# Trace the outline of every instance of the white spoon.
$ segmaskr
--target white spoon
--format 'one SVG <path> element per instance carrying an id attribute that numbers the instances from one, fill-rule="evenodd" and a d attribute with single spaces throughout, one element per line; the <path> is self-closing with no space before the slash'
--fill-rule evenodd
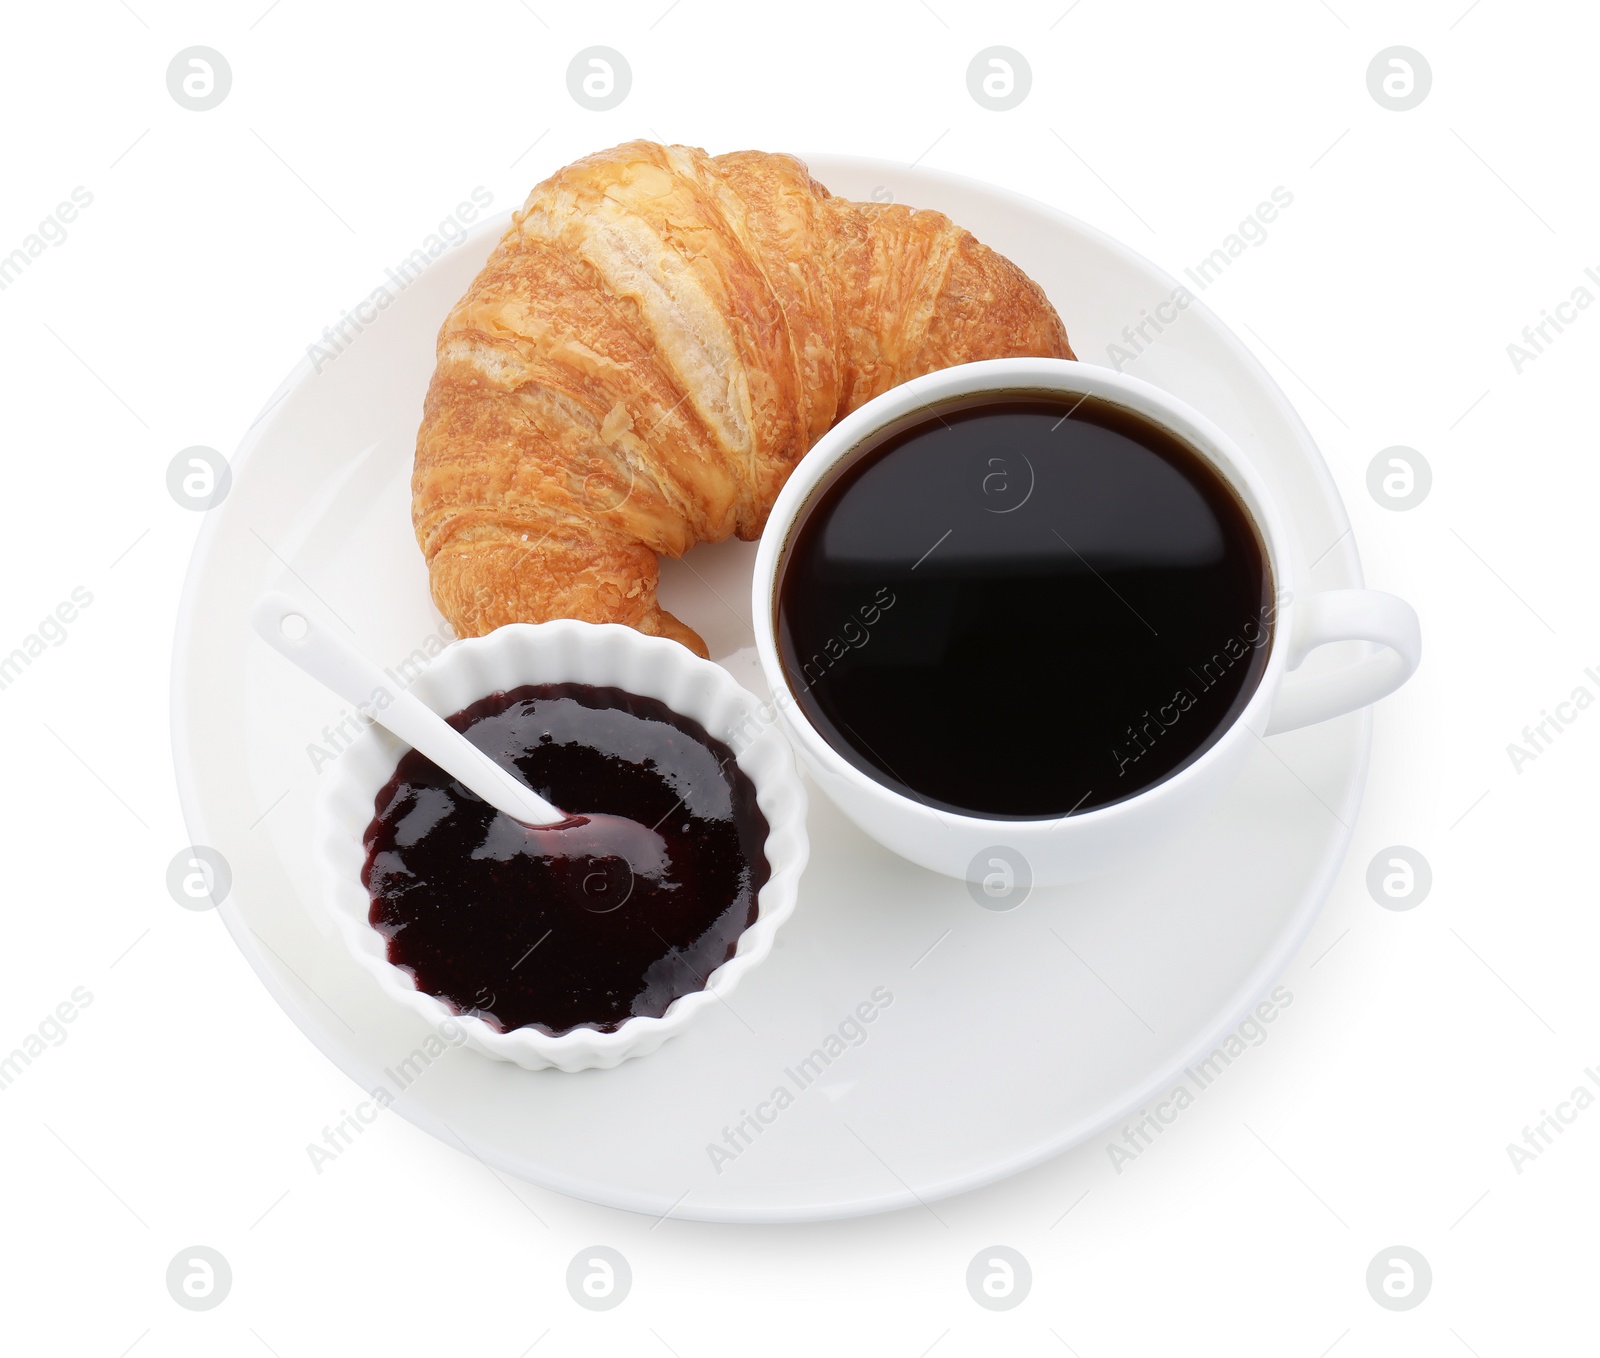
<path id="1" fill-rule="evenodd" d="M 315 679 L 397 736 L 498 810 L 529 826 L 550 827 L 572 819 L 545 800 L 478 748 L 413 694 L 397 687 L 381 669 L 290 596 L 275 591 L 258 600 L 251 619 L 261 638 Z"/>
<path id="2" fill-rule="evenodd" d="M 625 817 L 593 812 L 569 815 L 547 801 L 483 752 L 414 695 L 393 685 L 388 676 L 293 597 L 274 591 L 260 598 L 251 616 L 256 633 L 305 672 L 411 746 L 497 810 L 528 828 L 523 838 L 492 833 L 485 847 L 497 858 L 528 852 L 550 857 L 624 860 L 633 874 L 657 878 L 670 869 L 670 856 L 664 839 L 657 830 Z M 591 884 L 601 873 L 584 878 L 583 891 L 599 893 Z M 605 911 L 618 908 L 607 896 L 603 905 L 586 907 Z M 377 707 L 375 695 L 387 699 Z"/>

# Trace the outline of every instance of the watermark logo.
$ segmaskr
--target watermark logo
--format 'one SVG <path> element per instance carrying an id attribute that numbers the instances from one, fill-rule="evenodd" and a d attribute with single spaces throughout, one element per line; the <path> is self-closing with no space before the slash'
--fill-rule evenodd
<path id="1" fill-rule="evenodd" d="M 231 489 L 231 470 L 227 459 L 213 448 L 197 445 L 180 450 L 169 462 L 166 473 L 166 484 L 170 497 L 182 508 L 197 512 L 204 512 L 222 504 Z"/>
<path id="2" fill-rule="evenodd" d="M 593 1311 L 606 1311 L 619 1306 L 631 1292 L 632 1275 L 629 1263 L 619 1251 L 608 1246 L 592 1246 L 577 1253 L 569 1263 L 566 1273 L 567 1288 L 574 1301 L 583 1308 Z"/>
<path id="3" fill-rule="evenodd" d="M 1032 1277 L 1030 1264 L 1020 1252 L 1007 1246 L 994 1246 L 978 1251 L 967 1267 L 966 1280 L 968 1292 L 978 1305 L 993 1312 L 1013 1309 L 1023 1302 L 1031 1289 Z"/>
<path id="4" fill-rule="evenodd" d="M 1431 1267 L 1425 1257 L 1413 1247 L 1397 1245 L 1379 1251 L 1369 1264 L 1366 1275 L 1367 1288 L 1374 1301 L 1383 1308 L 1393 1311 L 1407 1311 L 1419 1306 L 1426 1298 L 1431 1289 L 1432 1279 Z"/>
<path id="5" fill-rule="evenodd" d="M 974 101 L 984 108 L 993 111 L 1007 111 L 1020 105 L 1029 94 L 1032 82 L 1031 69 L 1025 57 L 1012 47 L 994 46 L 982 50 L 973 57 L 966 71 L 967 87 Z"/>
<path id="6" fill-rule="evenodd" d="M 606 111 L 617 107 L 625 100 L 631 89 L 631 67 L 621 53 L 609 47 L 595 46 L 581 50 L 571 59 L 566 72 L 567 87 L 573 99 L 581 106 L 592 111 Z"/>
<path id="7" fill-rule="evenodd" d="M 168 864 L 166 879 L 168 892 L 177 904 L 191 911 L 205 911 L 223 903 L 231 889 L 231 868 L 225 856 L 210 846 L 192 845 L 181 849 Z"/>
<path id="8" fill-rule="evenodd" d="M 1424 856 L 1413 848 L 1403 845 L 1392 845 L 1380 851 L 1370 862 L 1366 877 L 1368 891 L 1377 904 L 1390 911 L 1407 911 L 1421 904 L 1430 892 L 1432 881 L 1430 865 Z"/>
<path id="9" fill-rule="evenodd" d="M 1017 849 L 1004 845 L 994 845 L 980 851 L 970 862 L 966 874 L 966 885 L 970 896 L 982 908 L 992 911 L 1007 911 L 1022 905 L 1030 895 L 1033 882 L 1030 865 L 1026 857 Z"/>
<path id="10" fill-rule="evenodd" d="M 197 1245 L 178 1251 L 166 1269 L 166 1282 L 169 1293 L 177 1304 L 187 1310 L 199 1312 L 213 1309 L 221 1304 L 231 1291 L 232 1279 L 231 1266 L 220 1252 L 208 1246 Z"/>
<path id="11" fill-rule="evenodd" d="M 166 72 L 166 85 L 173 99 L 181 107 L 191 111 L 207 111 L 220 105 L 230 92 L 232 80 L 230 64 L 220 52 L 206 46 L 194 46 L 182 50 L 171 59 Z"/>
<path id="12" fill-rule="evenodd" d="M 627 904 L 636 885 L 634 866 L 622 858 L 606 857 L 598 861 L 582 880 L 580 886 L 583 898 L 580 903 L 587 912 L 595 914 L 611 913 Z"/>
<path id="13" fill-rule="evenodd" d="M 1420 52 L 1406 46 L 1394 46 L 1381 51 L 1372 58 L 1366 73 L 1366 83 L 1372 98 L 1382 107 L 1391 111 L 1408 111 L 1420 105 L 1428 95 L 1432 81 L 1430 65 Z"/>
<path id="14" fill-rule="evenodd" d="M 985 511 L 997 514 L 1007 514 L 1022 508 L 1031 497 L 1036 485 L 1036 474 L 1031 460 L 1019 451 L 1015 456 L 1021 461 L 1021 468 L 1016 467 L 1009 456 L 998 454 L 986 458 L 980 485 Z"/>
<path id="15" fill-rule="evenodd" d="M 1426 499 L 1432 484 L 1431 467 L 1422 454 L 1415 449 L 1395 444 L 1377 453 L 1368 465 L 1366 479 L 1369 494 L 1378 505 L 1393 512 L 1414 509 Z"/>

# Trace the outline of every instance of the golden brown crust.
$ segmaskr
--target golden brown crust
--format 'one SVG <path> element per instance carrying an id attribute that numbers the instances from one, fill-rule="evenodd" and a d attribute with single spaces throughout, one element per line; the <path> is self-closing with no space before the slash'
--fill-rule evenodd
<path id="1" fill-rule="evenodd" d="M 681 555 L 697 542 L 757 537 L 788 472 L 821 433 L 865 401 L 914 376 L 974 359 L 1024 356 L 1073 357 L 1061 323 L 1038 287 L 1020 271 L 939 213 L 833 198 L 793 156 L 746 151 L 710 158 L 701 150 L 639 141 L 583 158 L 538 185 L 441 331 L 416 454 L 412 515 L 437 605 L 461 635 L 481 635 L 504 623 L 566 617 L 623 623 L 706 652 L 699 637 L 656 603 L 660 554 Z"/>

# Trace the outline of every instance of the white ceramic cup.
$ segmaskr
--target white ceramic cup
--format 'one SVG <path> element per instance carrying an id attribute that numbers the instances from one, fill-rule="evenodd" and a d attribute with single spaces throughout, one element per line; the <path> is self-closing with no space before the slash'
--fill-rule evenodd
<path id="1" fill-rule="evenodd" d="M 757 553 L 753 584 L 753 614 L 759 658 L 779 719 L 815 781 L 849 818 L 883 845 L 914 863 L 957 878 L 986 872 L 984 853 L 1000 845 L 1021 855 L 1036 884 L 1059 884 L 1089 878 L 1129 861 L 1178 829 L 1227 787 L 1261 737 L 1320 722 L 1371 704 L 1403 684 L 1420 662 L 1420 629 L 1413 609 L 1395 596 L 1365 589 L 1303 593 L 1280 516 L 1260 476 L 1228 436 L 1193 408 L 1144 381 L 1073 361 L 1028 358 L 978 362 L 945 369 L 892 389 L 857 410 L 824 435 L 799 463 L 775 503 Z M 990 819 L 929 806 L 878 782 L 830 745 L 799 707 L 780 660 L 776 636 L 777 590 L 791 535 L 812 497 L 889 432 L 915 422 L 935 407 L 976 397 L 1014 398 L 1042 394 L 1054 399 L 1090 396 L 1124 407 L 1165 429 L 1206 460 L 1244 501 L 1266 547 L 1276 606 L 1267 665 L 1245 707 L 1202 754 L 1170 776 L 1128 799 L 1064 817 L 1034 820 Z M 1312 649 L 1339 641 L 1372 641 L 1386 648 L 1330 671 L 1295 673 Z"/>

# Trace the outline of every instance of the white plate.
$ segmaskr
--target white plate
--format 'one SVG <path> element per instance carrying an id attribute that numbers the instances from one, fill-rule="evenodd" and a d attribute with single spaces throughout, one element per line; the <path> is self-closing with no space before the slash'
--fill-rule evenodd
<path id="1" fill-rule="evenodd" d="M 319 373 L 302 361 L 242 443 L 228 499 L 207 515 L 186 585 L 174 656 L 173 723 L 179 786 L 191 838 L 226 855 L 234 883 L 221 912 L 238 945 L 285 1010 L 332 1060 L 369 1091 L 384 1088 L 406 1118 L 501 1169 L 584 1200 L 653 1214 L 743 1223 L 817 1220 L 896 1209 L 967 1190 L 1034 1165 L 1094 1135 L 1161 1091 L 1244 1017 L 1302 942 L 1338 872 L 1364 784 L 1371 720 L 1359 713 L 1263 745 L 1225 801 L 1184 838 L 1155 847 L 1139 870 L 1086 886 L 1037 891 L 1020 909 L 981 910 L 962 884 L 909 867 L 856 831 L 819 795 L 811 800 L 812 861 L 779 948 L 734 1000 L 657 1054 L 607 1072 L 529 1072 L 458 1049 L 399 1072 L 429 1030 L 391 1002 L 337 940 L 322 912 L 310 851 L 314 751 L 343 709 L 249 633 L 248 607 L 265 588 L 308 589 L 347 622 L 366 653 L 391 666 L 441 633 L 408 517 L 411 457 L 438 326 L 499 237 L 502 220 L 439 260 Z M 1173 294 L 1174 280 L 1099 232 L 1036 203 L 946 174 L 854 159 L 812 157 L 812 172 L 835 193 L 939 208 L 1026 269 L 1052 297 L 1080 357 L 1097 363 L 1124 327 Z M 1288 520 L 1303 578 L 1322 589 L 1361 585 L 1359 562 L 1340 499 L 1310 436 L 1281 392 L 1230 331 L 1194 305 L 1127 369 L 1183 397 L 1227 429 L 1262 470 Z M 722 543 L 665 568 L 661 596 L 745 685 L 762 691 L 747 617 L 753 544 Z M 864 1037 L 810 1078 L 798 1066 L 865 1003 L 875 1010 Z M 713 1163 L 726 1127 L 770 1114 L 739 1154 Z"/>

